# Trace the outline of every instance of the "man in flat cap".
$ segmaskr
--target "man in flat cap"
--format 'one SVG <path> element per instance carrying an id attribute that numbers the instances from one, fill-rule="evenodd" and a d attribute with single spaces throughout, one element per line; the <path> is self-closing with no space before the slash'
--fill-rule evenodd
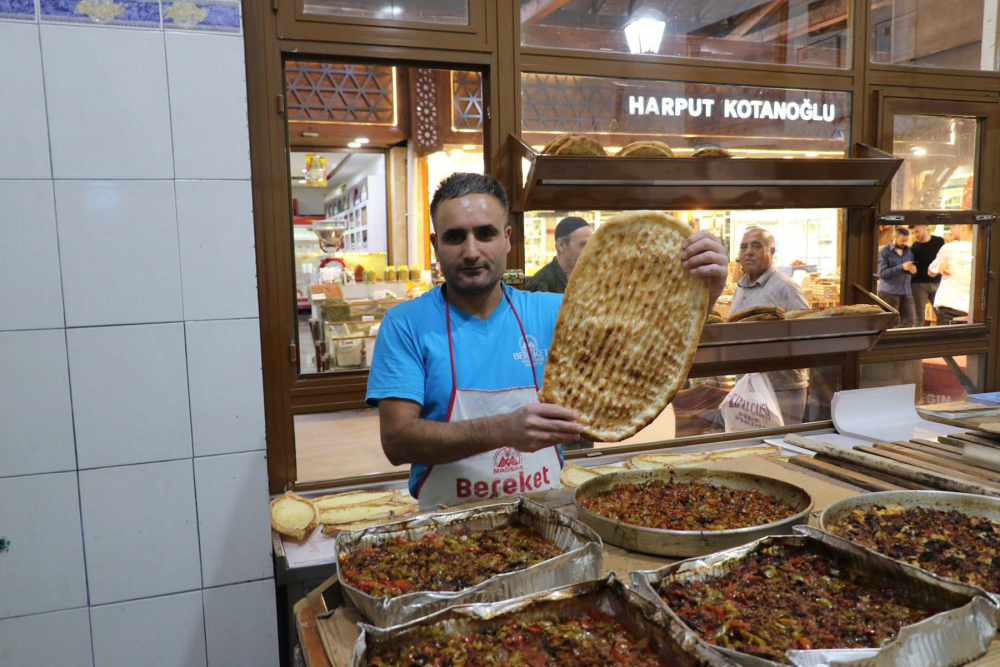
<path id="1" fill-rule="evenodd" d="M 555 228 L 556 257 L 533 276 L 526 278 L 525 289 L 534 292 L 564 293 L 567 286 L 569 277 L 593 232 L 591 226 L 582 218 L 573 216 L 562 219 Z"/>

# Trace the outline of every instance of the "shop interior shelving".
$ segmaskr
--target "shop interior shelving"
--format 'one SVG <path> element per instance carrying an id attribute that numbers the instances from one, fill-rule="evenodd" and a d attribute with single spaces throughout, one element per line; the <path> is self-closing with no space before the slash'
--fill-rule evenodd
<path id="1" fill-rule="evenodd" d="M 849 221 L 863 215 L 874 221 L 873 209 L 902 163 L 900 158 L 863 144 L 856 144 L 851 157 L 840 159 L 802 159 L 638 158 L 551 156 L 539 154 L 515 136 L 509 136 L 508 150 L 511 170 L 516 177 L 511 209 L 520 213 L 537 210 L 685 210 L 846 208 Z M 693 372 L 713 364 L 843 354 L 871 349 L 884 332 L 898 320 L 898 312 L 859 285 L 842 285 L 843 303 L 879 305 L 883 312 L 870 315 L 708 325 L 704 328 Z"/>

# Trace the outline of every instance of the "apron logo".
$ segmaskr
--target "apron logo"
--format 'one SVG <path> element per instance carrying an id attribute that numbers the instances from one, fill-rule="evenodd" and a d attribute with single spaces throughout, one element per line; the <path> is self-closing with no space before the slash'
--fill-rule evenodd
<path id="1" fill-rule="evenodd" d="M 519 351 L 513 354 L 514 359 L 522 362 L 525 366 L 531 368 L 532 359 L 537 366 L 546 360 L 548 349 L 540 350 L 538 346 L 537 340 L 533 335 L 528 335 L 523 337 L 518 336 L 518 345 Z M 525 341 L 527 337 L 528 347 L 526 350 Z M 529 358 L 527 349 L 530 349 L 531 358 Z"/>
<path id="2" fill-rule="evenodd" d="M 514 448 L 510 447 L 499 448 L 494 455 L 494 474 L 504 474 L 523 470 L 522 460 L 520 452 Z"/>

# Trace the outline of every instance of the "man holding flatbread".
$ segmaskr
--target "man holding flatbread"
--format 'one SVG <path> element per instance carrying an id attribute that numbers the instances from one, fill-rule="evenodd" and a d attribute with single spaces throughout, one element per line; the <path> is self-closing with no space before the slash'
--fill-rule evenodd
<path id="1" fill-rule="evenodd" d="M 563 294 L 568 284 L 568 279 L 592 234 L 593 230 L 587 221 L 579 217 L 571 216 L 562 219 L 556 226 L 554 231 L 556 254 L 552 261 L 543 267 L 534 275 L 525 280 L 525 289 L 531 292 L 546 292 Z"/>
<path id="2" fill-rule="evenodd" d="M 434 231 L 431 236 L 446 284 L 387 312 L 379 331 L 368 382 L 367 403 L 379 408 L 382 446 L 392 464 L 411 463 L 409 490 L 424 509 L 559 487 L 562 456 L 559 443 L 577 441 L 583 429 L 574 411 L 557 405 L 538 403 L 537 396 L 562 297 L 557 294 L 531 293 L 506 287 L 501 281 L 510 244 L 506 194 L 499 181 L 479 174 L 457 173 L 443 180 L 434 195 L 430 208 Z M 712 304 L 725 286 L 727 256 L 721 242 L 709 232 L 696 232 L 686 239 L 681 256 L 683 267 L 707 281 Z"/>
<path id="3" fill-rule="evenodd" d="M 764 306 L 779 307 L 787 311 L 809 309 L 809 304 L 801 288 L 790 278 L 776 270 L 773 262 L 776 249 L 774 236 L 764 228 L 752 227 L 746 230 L 740 242 L 738 259 L 744 274 L 738 282 L 731 308 L 733 313 Z M 791 370 L 767 373 L 780 407 L 785 424 L 801 423 L 804 416 L 809 382 L 807 370 Z"/>

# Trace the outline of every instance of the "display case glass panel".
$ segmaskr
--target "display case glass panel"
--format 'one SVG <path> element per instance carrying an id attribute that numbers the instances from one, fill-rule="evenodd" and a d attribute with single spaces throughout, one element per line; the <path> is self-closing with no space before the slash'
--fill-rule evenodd
<path id="1" fill-rule="evenodd" d="M 962 355 L 875 363 L 861 365 L 860 388 L 871 388 L 915 384 L 915 406 L 921 406 L 965 401 L 968 395 L 984 391 L 986 372 L 986 355 Z"/>
<path id="2" fill-rule="evenodd" d="M 308 14 L 345 17 L 360 19 L 407 21 L 436 24 L 465 25 L 469 24 L 469 0 L 381 0 L 377 1 L 367 0 L 304 0 L 304 11 Z"/>
<path id="3" fill-rule="evenodd" d="M 998 7 L 996 3 L 977 0 L 871 0 L 870 29 L 870 53 L 872 63 L 962 70 L 997 71 Z"/>
<path id="4" fill-rule="evenodd" d="M 725 2 L 708 2 L 692 0 L 521 0 L 521 42 L 525 46 L 643 55 L 653 55 L 846 69 L 850 65 L 851 23 L 849 0 L 732 0 Z"/>
<path id="5" fill-rule="evenodd" d="M 976 118 L 930 115 L 895 114 L 892 118 L 893 130 L 892 153 L 904 161 L 891 186 L 891 205 L 893 210 L 975 210 L 974 189 L 976 174 L 978 135 L 978 122 Z"/>

